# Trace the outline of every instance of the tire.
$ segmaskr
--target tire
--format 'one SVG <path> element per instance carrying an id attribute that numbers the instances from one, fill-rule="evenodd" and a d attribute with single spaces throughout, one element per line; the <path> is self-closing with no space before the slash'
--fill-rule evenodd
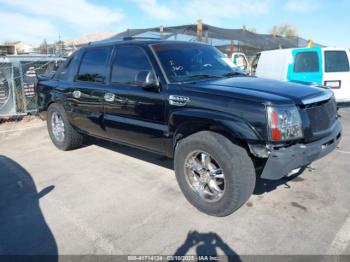
<path id="1" fill-rule="evenodd" d="M 62 105 L 55 103 L 49 106 L 47 116 L 47 126 L 50 137 L 54 145 L 61 150 L 65 151 L 69 150 L 74 149 L 82 145 L 83 140 L 83 136 L 76 131 L 72 126 L 69 121 L 66 113 Z M 58 116 L 62 121 L 64 125 L 63 130 L 63 137 L 58 137 L 54 134 L 53 129 L 54 129 L 53 124 L 53 120 L 52 120 L 54 116 Z"/>
<path id="2" fill-rule="evenodd" d="M 256 179 L 256 173 L 253 162 L 244 148 L 235 144 L 224 136 L 210 131 L 201 131 L 179 141 L 175 150 L 174 167 L 177 180 L 182 191 L 188 201 L 199 210 L 209 215 L 220 217 L 230 215 L 245 203 L 254 191 Z M 216 184 L 221 183 L 219 186 L 223 193 L 219 193 L 218 199 L 205 199 L 194 189 L 189 181 L 195 179 L 200 180 L 197 175 L 192 175 L 204 171 L 198 167 L 198 161 L 197 152 L 205 152 L 199 155 L 201 159 L 206 154 L 211 157 L 208 165 L 208 170 L 219 167 L 223 174 L 224 178 L 215 178 Z M 209 183 L 205 186 L 204 190 L 208 192 L 201 195 L 208 194 L 209 198 L 215 190 L 209 190 L 209 186 L 213 182 L 208 178 Z M 197 181 L 194 183 L 197 187 L 199 183 L 206 183 Z M 194 177 L 189 180 L 187 174 Z M 205 179 L 209 176 L 204 175 Z"/>

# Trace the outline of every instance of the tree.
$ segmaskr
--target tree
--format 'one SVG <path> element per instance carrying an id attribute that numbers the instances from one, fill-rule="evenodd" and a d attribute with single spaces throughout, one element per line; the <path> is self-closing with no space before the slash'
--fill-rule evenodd
<path id="1" fill-rule="evenodd" d="M 273 35 L 278 35 L 288 37 L 297 36 L 298 34 L 297 28 L 287 23 L 283 24 L 273 26 L 270 32 Z"/>
<path id="2" fill-rule="evenodd" d="M 252 28 L 248 28 L 247 30 L 253 33 L 257 33 L 257 29 L 254 27 L 250 27 Z"/>
<path id="3" fill-rule="evenodd" d="M 253 33 L 257 33 L 257 29 L 253 27 L 249 28 L 244 24 L 242 26 L 243 31 L 244 30 L 249 31 Z"/>

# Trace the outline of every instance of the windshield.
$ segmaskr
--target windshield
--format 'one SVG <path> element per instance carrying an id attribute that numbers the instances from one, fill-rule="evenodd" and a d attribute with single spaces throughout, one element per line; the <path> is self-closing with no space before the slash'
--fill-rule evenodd
<path id="1" fill-rule="evenodd" d="M 166 43 L 168 44 L 159 44 L 151 45 L 161 63 L 170 82 L 179 82 L 194 81 L 204 79 L 215 78 L 230 77 L 238 75 L 245 75 L 239 68 L 234 66 L 232 62 L 222 53 L 217 49 L 208 45 L 192 43 L 176 43 L 172 44 Z"/>

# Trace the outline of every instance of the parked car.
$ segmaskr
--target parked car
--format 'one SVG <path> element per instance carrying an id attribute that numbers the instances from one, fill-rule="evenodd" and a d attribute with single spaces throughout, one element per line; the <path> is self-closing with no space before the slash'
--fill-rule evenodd
<path id="1" fill-rule="evenodd" d="M 42 77 L 38 83 L 40 107 L 43 115 L 47 115 L 47 127 L 53 143 L 61 150 L 69 150 L 79 147 L 86 135 L 129 145 L 161 154 L 174 159 L 174 169 L 178 183 L 185 197 L 198 209 L 210 215 L 225 216 L 232 213 L 248 200 L 254 190 L 257 174 L 266 179 L 279 179 L 330 153 L 339 143 L 342 131 L 333 94 L 329 89 L 244 76 L 231 68 L 220 51 L 209 45 L 190 42 L 128 39 L 93 43 L 77 51 L 63 64 L 52 78 Z"/>
<path id="2" fill-rule="evenodd" d="M 282 49 L 279 50 L 263 51 L 258 55 L 252 65 L 253 71 L 257 77 L 267 78 L 286 81 L 294 81 L 311 85 L 323 85 L 331 88 L 335 95 L 336 100 L 340 105 L 345 104 L 350 104 L 350 68 L 349 64 L 350 58 L 350 53 L 348 49 L 332 48 L 323 48 L 316 47 L 312 48 Z"/>
<path id="3" fill-rule="evenodd" d="M 244 72 L 248 74 L 250 73 L 250 66 L 247 58 L 245 54 L 240 52 L 233 52 L 231 58 L 233 64 Z"/>

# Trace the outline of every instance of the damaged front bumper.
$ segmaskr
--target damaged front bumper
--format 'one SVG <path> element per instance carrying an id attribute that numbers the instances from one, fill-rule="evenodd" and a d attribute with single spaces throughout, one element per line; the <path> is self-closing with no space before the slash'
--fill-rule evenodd
<path id="1" fill-rule="evenodd" d="M 287 175 L 294 170 L 305 166 L 316 160 L 321 158 L 325 156 L 334 150 L 340 142 L 341 138 L 342 127 L 340 121 L 337 121 L 333 128 L 332 134 L 324 138 L 308 144 L 296 144 L 286 147 L 277 148 L 273 147 L 270 148 L 267 160 L 264 168 L 261 175 L 261 178 L 273 180 L 279 179 Z"/>

